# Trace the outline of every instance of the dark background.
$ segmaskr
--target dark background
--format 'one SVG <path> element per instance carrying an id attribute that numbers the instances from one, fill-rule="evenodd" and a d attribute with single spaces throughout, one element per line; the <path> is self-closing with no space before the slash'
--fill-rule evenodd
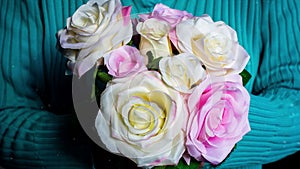
<path id="1" fill-rule="evenodd" d="M 298 151 L 298 152 L 289 156 L 287 156 L 287 157 L 275 162 L 267 164 L 263 166 L 263 169 L 285 169 L 300 168 L 300 151 Z"/>
<path id="2" fill-rule="evenodd" d="M 298 151 L 298 152 L 280 160 L 272 163 L 267 164 L 263 166 L 263 169 L 287 169 L 296 168 L 300 168 L 300 151 Z M 111 169 L 112 165 L 117 167 L 119 165 L 112 161 L 107 163 L 106 166 L 108 168 L 104 168 L 102 167 L 106 165 L 104 165 L 103 164 L 101 169 Z M 0 166 L 0 169 L 6 169 L 4 168 Z M 132 164 L 128 164 L 130 166 L 130 168 Z M 123 169 L 125 169 L 124 167 Z M 109 165 L 111 166 L 108 166 Z"/>

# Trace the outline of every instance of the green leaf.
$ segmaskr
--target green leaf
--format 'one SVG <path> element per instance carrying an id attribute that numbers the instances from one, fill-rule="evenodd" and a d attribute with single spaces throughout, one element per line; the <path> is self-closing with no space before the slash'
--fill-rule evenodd
<path id="1" fill-rule="evenodd" d="M 181 159 L 176 167 L 178 169 L 189 169 L 190 166 L 188 165 Z"/>
<path id="2" fill-rule="evenodd" d="M 195 160 L 191 160 L 190 164 L 190 168 L 188 169 L 199 169 L 200 164 L 201 163 Z"/>
<path id="3" fill-rule="evenodd" d="M 97 78 L 103 82 L 107 83 L 108 82 L 111 80 L 112 80 L 112 76 L 111 76 L 107 73 L 102 71 L 98 71 L 97 74 Z"/>
<path id="4" fill-rule="evenodd" d="M 112 76 L 107 73 L 108 71 L 107 69 L 103 64 L 96 69 L 94 74 L 95 82 L 93 85 L 92 92 L 92 99 L 96 99 L 96 101 L 99 107 L 101 93 L 105 90 L 107 82 L 109 82 L 112 78 Z"/>
<path id="5" fill-rule="evenodd" d="M 180 169 L 176 166 L 167 166 L 166 169 Z"/>
<path id="6" fill-rule="evenodd" d="M 149 70 L 158 70 L 159 68 L 159 61 L 163 58 L 161 57 L 157 58 L 156 58 L 150 62 L 148 62 L 147 67 Z"/>
<path id="7" fill-rule="evenodd" d="M 201 163 L 192 158 L 190 162 L 190 165 L 188 165 L 182 158 L 180 161 L 178 165 L 177 164 L 178 169 L 199 169 L 200 164 Z"/>
<path id="8" fill-rule="evenodd" d="M 132 39 L 126 44 L 129 46 L 133 46 L 134 44 Z"/>
<path id="9" fill-rule="evenodd" d="M 243 84 L 244 86 L 248 83 L 252 76 L 251 75 L 245 68 L 240 74 L 242 77 Z"/>
<path id="10" fill-rule="evenodd" d="M 154 58 L 153 55 L 151 51 L 148 51 L 146 54 L 148 58 L 148 63 L 151 63 L 152 62 Z"/>

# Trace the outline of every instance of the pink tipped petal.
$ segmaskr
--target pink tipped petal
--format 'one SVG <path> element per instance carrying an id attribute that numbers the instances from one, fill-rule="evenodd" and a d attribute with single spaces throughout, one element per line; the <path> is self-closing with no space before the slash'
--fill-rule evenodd
<path id="1" fill-rule="evenodd" d="M 150 14 L 140 14 L 138 15 L 141 22 L 143 22 L 149 18 Z"/>
<path id="2" fill-rule="evenodd" d="M 176 25 L 182 21 L 192 17 L 192 14 L 188 13 L 187 11 L 183 11 L 175 9 L 169 8 L 168 6 L 164 5 L 161 3 L 157 4 L 156 4 L 152 12 L 153 13 L 139 15 L 141 19 L 141 21 L 144 21 L 151 18 L 157 18 L 155 19 L 166 21 L 170 25 L 172 29 L 176 27 Z"/>
<path id="3" fill-rule="evenodd" d="M 122 15 L 124 20 L 124 24 L 125 26 L 129 24 L 131 20 L 130 15 L 130 11 L 131 13 L 132 6 L 126 6 L 128 7 L 123 7 L 122 10 Z"/>
<path id="4" fill-rule="evenodd" d="M 179 50 L 178 45 L 178 39 L 176 34 L 176 30 L 174 29 L 173 29 L 169 32 L 169 36 L 170 40 L 177 50 Z"/>

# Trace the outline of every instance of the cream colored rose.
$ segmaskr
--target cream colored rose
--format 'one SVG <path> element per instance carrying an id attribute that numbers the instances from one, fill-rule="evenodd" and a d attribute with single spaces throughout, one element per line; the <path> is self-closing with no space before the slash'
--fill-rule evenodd
<path id="1" fill-rule="evenodd" d="M 74 68 L 74 72 L 80 76 L 93 67 L 99 58 L 100 58 L 107 52 L 129 42 L 132 36 L 132 26 L 129 15 L 131 8 L 129 7 L 122 7 L 119 0 L 90 0 L 85 4 L 79 7 L 73 15 L 73 16 L 67 19 L 67 28 L 60 31 L 58 36 L 60 44 L 62 48 L 67 49 L 77 50 L 78 52 L 75 59 L 76 63 Z"/>
<path id="2" fill-rule="evenodd" d="M 196 18 L 191 19 L 184 21 L 177 25 L 176 31 L 179 42 L 178 45 L 181 52 L 187 52 L 192 53 L 200 59 L 200 60 L 205 66 L 208 72 L 215 75 L 223 75 L 233 73 L 240 73 L 245 67 L 249 59 L 249 55 L 238 42 L 236 32 L 231 28 L 223 22 L 214 22 L 209 16 L 205 15 L 204 16 Z"/>
<path id="3" fill-rule="evenodd" d="M 184 53 L 171 57 L 165 57 L 160 60 L 159 65 L 159 69 L 162 75 L 163 80 L 170 86 L 178 91 L 182 92 L 183 93 L 188 93 L 192 92 L 192 88 L 199 83 L 206 77 L 206 73 L 202 66 L 202 65 L 198 59 L 192 54 Z"/>
<path id="4" fill-rule="evenodd" d="M 185 150 L 184 144 L 185 138 L 184 131 L 188 115 L 186 106 L 179 92 L 175 91 L 164 84 L 159 73 L 154 71 L 146 71 L 133 76 L 129 76 L 125 78 L 118 78 L 113 80 L 104 91 L 101 96 L 100 103 L 100 109 L 96 118 L 95 125 L 103 147 L 111 152 L 124 156 L 131 159 L 141 167 L 147 167 L 165 165 L 172 165 L 177 164 Z"/>
<path id="5" fill-rule="evenodd" d="M 171 55 L 171 51 L 170 42 L 168 35 L 171 28 L 169 24 L 167 22 L 154 18 L 150 18 L 152 19 L 148 19 L 143 22 L 139 22 L 136 27 L 137 32 L 141 35 L 141 40 L 139 46 L 140 52 L 141 52 L 143 56 L 147 57 L 147 52 L 151 51 L 154 58 L 163 57 Z"/>

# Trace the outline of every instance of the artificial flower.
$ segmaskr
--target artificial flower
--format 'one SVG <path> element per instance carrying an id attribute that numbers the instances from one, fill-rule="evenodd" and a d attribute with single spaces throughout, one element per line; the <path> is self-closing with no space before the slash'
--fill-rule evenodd
<path id="1" fill-rule="evenodd" d="M 182 54 L 174 55 L 176 56 L 162 58 L 159 63 L 159 71 L 161 72 L 163 80 L 167 84 L 171 87 L 183 93 L 190 93 L 192 88 L 196 86 L 202 81 L 206 78 L 206 73 L 201 64 L 199 60 L 192 54 L 184 53 L 180 53 Z"/>
<path id="2" fill-rule="evenodd" d="M 215 22 L 207 15 L 203 15 L 203 16 L 185 20 L 177 25 L 176 30 L 176 34 L 178 38 L 178 46 L 181 52 L 185 52 L 192 53 L 199 58 L 199 59 L 205 66 L 207 71 L 211 74 L 215 75 L 220 76 L 233 73 L 233 74 L 237 74 L 241 72 L 245 67 L 249 59 L 249 56 L 242 46 L 239 45 L 236 33 L 233 29 L 221 21 Z"/>
<path id="3" fill-rule="evenodd" d="M 134 161 L 139 167 L 150 167 L 164 165 L 173 165 L 177 164 L 185 150 L 184 144 L 185 138 L 184 130 L 186 122 L 187 114 L 186 105 L 178 92 L 169 87 L 164 84 L 159 73 L 155 71 L 145 71 L 126 78 L 116 79 L 111 82 L 102 94 L 100 102 L 100 109 L 96 118 L 95 125 L 102 144 L 102 147 L 113 153 L 120 154 Z"/>
<path id="4" fill-rule="evenodd" d="M 156 4 L 152 12 L 147 14 L 139 14 L 140 20 L 144 21 L 148 19 L 153 18 L 167 22 L 170 26 L 171 27 L 168 35 L 169 37 L 169 38 L 175 47 L 178 48 L 178 41 L 175 31 L 176 33 L 176 31 L 175 27 L 182 21 L 192 18 L 194 16 L 190 13 L 189 13 L 186 11 L 175 9 L 169 8 L 168 6 L 164 5 L 162 3 Z"/>
<path id="5" fill-rule="evenodd" d="M 130 22 L 129 15 L 131 7 L 122 7 L 120 0 L 90 0 L 85 4 L 79 7 L 73 15 L 67 19 L 67 28 L 60 31 L 58 36 L 60 44 L 63 49 L 68 49 L 77 50 L 78 52 L 75 59 L 76 63 L 74 69 L 74 73 L 80 77 L 81 76 L 95 65 L 98 60 L 107 52 L 129 42 L 132 36 L 132 23 Z M 122 27 L 122 29 L 118 28 Z"/>
<path id="6" fill-rule="evenodd" d="M 167 22 L 163 21 L 153 18 L 146 20 L 143 22 L 139 22 L 136 27 L 136 31 L 141 35 L 141 38 L 139 46 L 140 52 L 141 52 L 143 56 L 148 57 L 149 53 L 147 52 L 150 52 L 154 59 L 156 58 L 169 56 L 172 52 L 171 50 L 170 41 L 168 37 L 168 34 L 170 30 L 170 26 Z"/>
<path id="7" fill-rule="evenodd" d="M 186 147 L 189 154 L 197 160 L 202 161 L 208 161 L 213 164 L 218 164 L 224 160 L 234 147 L 237 142 L 240 141 L 245 134 L 250 131 L 250 127 L 248 119 L 248 115 L 250 100 L 249 94 L 242 84 L 242 78 L 238 75 L 229 75 L 231 76 L 219 77 L 209 77 L 195 88 L 188 100 L 188 107 L 190 114 L 188 122 Z"/>
<path id="8" fill-rule="evenodd" d="M 148 19 L 153 18 L 167 22 L 171 27 L 171 28 L 175 28 L 175 26 L 183 20 L 185 20 L 189 18 L 191 18 L 194 16 L 186 11 L 185 11 L 169 8 L 169 7 L 163 4 L 159 3 L 160 4 L 156 4 L 152 12 L 148 14 L 141 14 L 139 15 L 140 19 L 144 21 Z"/>
<path id="9" fill-rule="evenodd" d="M 111 52 L 104 56 L 104 63 L 108 69 L 108 73 L 114 77 L 123 77 L 138 73 L 139 72 L 147 70 L 146 66 L 144 63 L 144 57 L 140 54 L 139 50 L 134 47 L 129 46 L 125 45 L 125 46 L 120 47 L 111 51 Z"/>

